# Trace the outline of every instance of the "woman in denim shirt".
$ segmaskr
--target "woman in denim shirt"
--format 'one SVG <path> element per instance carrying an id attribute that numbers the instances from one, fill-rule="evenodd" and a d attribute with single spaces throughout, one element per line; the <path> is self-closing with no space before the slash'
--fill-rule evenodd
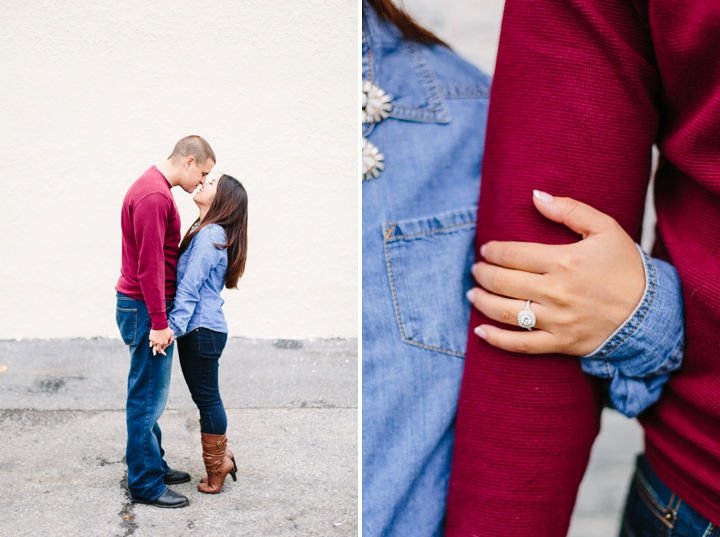
<path id="1" fill-rule="evenodd" d="M 363 535 L 429 536 L 441 534 L 450 467 L 455 416 L 465 354 L 470 307 L 464 296 L 472 287 L 473 244 L 490 83 L 490 78 L 457 56 L 430 33 L 418 27 L 387 0 L 363 0 L 363 209 L 362 213 L 363 289 L 362 311 Z M 664 304 L 675 312 L 674 333 L 682 339 L 682 303 L 675 287 L 662 278 L 673 271 L 648 271 L 646 291 L 665 298 Z M 631 413 L 657 395 L 664 380 L 652 380 L 651 390 L 630 372 L 630 376 L 615 375 L 629 392 L 616 394 L 619 402 L 636 405 L 624 411 Z M 642 376 L 662 366 L 667 349 L 654 349 L 645 332 L 640 338 L 627 339 L 643 368 Z M 616 348 L 602 355 L 602 364 L 589 373 L 605 375 L 624 365 Z M 646 270 L 652 261 L 645 257 Z"/>
<path id="2" fill-rule="evenodd" d="M 237 180 L 224 174 L 216 181 L 207 180 L 193 199 L 200 209 L 200 215 L 181 242 L 176 297 L 168 321 L 176 337 L 182 371 L 193 399 L 200 411 L 201 439 L 207 476 L 198 486 L 198 491 L 212 494 L 220 492 L 228 472 L 236 480 L 236 467 L 233 454 L 227 447 L 227 418 L 218 387 L 218 362 L 227 340 L 227 325 L 221 308 L 224 302 L 220 295 L 223 286 L 229 289 L 237 288 L 237 284 L 244 271 L 247 252 L 247 192 Z"/>

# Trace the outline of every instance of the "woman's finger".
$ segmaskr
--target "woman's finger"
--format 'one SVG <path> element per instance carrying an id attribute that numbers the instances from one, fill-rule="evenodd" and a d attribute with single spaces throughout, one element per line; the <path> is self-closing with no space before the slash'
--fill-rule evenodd
<path id="1" fill-rule="evenodd" d="M 554 336 L 548 332 L 541 330 L 536 330 L 524 332 L 505 330 L 489 325 L 484 324 L 474 329 L 475 334 L 484 339 L 492 345 L 507 351 L 526 354 L 548 354 L 557 352 L 557 344 Z"/>
<path id="2" fill-rule="evenodd" d="M 478 284 L 486 290 L 501 296 L 525 300 L 530 300 L 544 302 L 543 290 L 545 283 L 542 275 L 534 273 L 500 267 L 483 262 L 480 262 L 473 266 L 472 272 Z"/>
<path id="3" fill-rule="evenodd" d="M 554 197 L 546 193 L 535 190 L 533 194 L 533 202 L 541 214 L 552 221 L 563 224 L 585 239 L 591 235 L 598 234 L 613 228 L 616 223 L 612 217 L 586 204 L 571 198 L 563 197 Z"/>
<path id="4" fill-rule="evenodd" d="M 508 325 L 519 326 L 518 319 L 518 314 L 526 308 L 526 301 L 498 296 L 488 292 L 480 288 L 474 288 L 468 292 L 467 297 L 473 304 L 475 308 L 491 319 Z M 531 303 L 530 308 L 532 312 L 536 315 L 536 323 L 535 327 L 539 329 L 545 329 L 548 324 L 548 320 L 549 310 L 539 304 Z"/>
<path id="5" fill-rule="evenodd" d="M 507 268 L 541 274 L 547 272 L 556 256 L 557 246 L 525 242 L 490 241 L 481 247 L 480 251 L 481 255 L 488 263 Z"/>

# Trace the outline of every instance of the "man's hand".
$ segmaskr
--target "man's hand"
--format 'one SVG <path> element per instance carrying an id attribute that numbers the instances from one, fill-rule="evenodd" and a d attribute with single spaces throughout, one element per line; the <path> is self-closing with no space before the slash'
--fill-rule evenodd
<path id="1" fill-rule="evenodd" d="M 159 354 L 166 355 L 164 349 L 168 347 L 174 340 L 174 333 L 170 327 L 163 330 L 151 330 L 149 339 L 150 341 L 149 346 L 153 347 L 153 355 Z"/>
<path id="2" fill-rule="evenodd" d="M 642 259 L 633 241 L 613 218 L 571 198 L 554 197 L 536 190 L 533 200 L 537 209 L 548 219 L 565 225 L 583 237 L 582 241 L 567 245 L 546 245 L 531 243 L 491 241 L 481 247 L 481 254 L 485 260 L 473 266 L 473 274 L 480 287 L 468 291 L 468 299 L 487 317 L 503 323 L 518 326 L 517 314 L 525 308 L 526 300 L 532 300 L 530 308 L 536 315 L 535 329 L 531 331 L 511 331 L 488 325 L 480 325 L 474 332 L 493 345 L 508 351 L 534 354 L 557 353 L 581 356 L 593 351 L 627 320 L 642 298 L 645 286 L 645 277 Z"/>

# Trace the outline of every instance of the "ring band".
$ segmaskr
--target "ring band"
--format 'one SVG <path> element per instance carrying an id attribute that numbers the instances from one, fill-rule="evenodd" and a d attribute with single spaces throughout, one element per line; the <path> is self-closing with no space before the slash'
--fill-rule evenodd
<path id="1" fill-rule="evenodd" d="M 518 322 L 519 326 L 528 330 L 532 330 L 536 323 L 536 317 L 534 313 L 530 309 L 531 300 L 527 300 L 526 305 L 524 309 L 518 313 Z"/>

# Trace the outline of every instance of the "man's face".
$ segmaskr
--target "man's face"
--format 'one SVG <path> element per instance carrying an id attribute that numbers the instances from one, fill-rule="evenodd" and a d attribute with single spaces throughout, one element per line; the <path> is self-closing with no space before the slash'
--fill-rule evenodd
<path id="1" fill-rule="evenodd" d="M 184 163 L 184 174 L 179 183 L 182 189 L 191 194 L 200 184 L 204 184 L 206 177 L 211 171 L 215 163 L 213 160 L 208 158 L 203 164 L 198 164 L 193 157 L 188 157 Z"/>

